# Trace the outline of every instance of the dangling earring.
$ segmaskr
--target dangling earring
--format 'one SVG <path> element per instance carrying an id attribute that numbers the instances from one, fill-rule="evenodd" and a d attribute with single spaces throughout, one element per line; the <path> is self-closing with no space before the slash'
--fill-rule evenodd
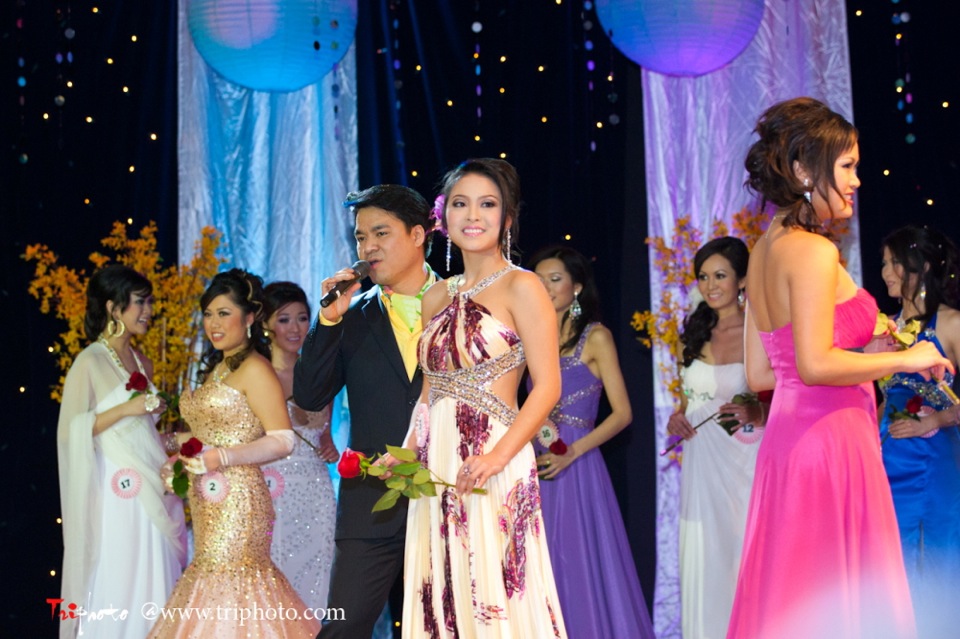
<path id="1" fill-rule="evenodd" d="M 919 293 L 919 297 L 921 301 L 925 301 L 925 300 L 927 293 L 926 289 L 925 284 L 924 282 L 921 282 L 920 290 Z"/>
<path id="2" fill-rule="evenodd" d="M 574 293 L 574 299 L 570 307 L 569 312 L 571 319 L 575 320 L 582 315 L 582 309 L 580 304 L 578 300 L 578 293 L 576 290 Z"/>
<path id="3" fill-rule="evenodd" d="M 247 325 L 246 330 L 246 334 L 248 339 L 252 338 L 252 336 L 251 325 Z"/>
<path id="4" fill-rule="evenodd" d="M 508 228 L 505 235 L 506 244 L 504 254 L 504 256 L 508 262 L 508 263 L 512 264 L 511 250 L 512 244 L 512 238 L 510 229 Z"/>
<path id="5" fill-rule="evenodd" d="M 446 244 L 446 251 L 445 258 L 446 270 L 448 274 L 450 271 L 451 256 L 451 252 L 452 240 L 448 234 Z"/>
<path id="6" fill-rule="evenodd" d="M 737 298 L 738 305 L 741 309 L 744 307 L 745 303 L 745 298 L 744 289 L 740 289 L 738 293 Z"/>
<path id="7" fill-rule="evenodd" d="M 810 183 L 809 179 L 804 179 L 804 197 L 807 201 L 807 202 L 812 204 L 812 190 L 810 187 Z"/>

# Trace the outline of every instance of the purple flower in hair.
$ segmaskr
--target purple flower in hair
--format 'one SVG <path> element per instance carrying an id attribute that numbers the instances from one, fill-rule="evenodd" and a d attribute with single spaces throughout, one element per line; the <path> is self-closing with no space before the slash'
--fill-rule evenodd
<path id="1" fill-rule="evenodd" d="M 443 218 L 445 207 L 445 196 L 441 194 L 436 197 L 431 213 L 431 216 L 435 221 L 433 230 L 438 232 L 446 236 L 447 232 L 443 225 Z"/>

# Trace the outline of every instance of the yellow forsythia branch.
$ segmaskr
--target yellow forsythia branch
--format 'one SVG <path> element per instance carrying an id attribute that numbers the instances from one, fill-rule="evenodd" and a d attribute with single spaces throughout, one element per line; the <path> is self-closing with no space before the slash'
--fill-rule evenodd
<path id="1" fill-rule="evenodd" d="M 111 231 L 100 243 L 113 254 L 111 258 L 96 251 L 89 256 L 93 271 L 112 261 L 126 265 L 141 273 L 152 282 L 155 298 L 153 324 L 150 331 L 134 343 L 154 364 L 153 381 L 159 390 L 175 395 L 187 386 L 191 368 L 196 360 L 201 318 L 197 310 L 198 300 L 224 260 L 217 257 L 221 236 L 213 227 L 204 227 L 195 245 L 195 253 L 189 264 L 164 266 L 156 247 L 157 225 L 151 220 L 134 239 L 127 236 L 127 225 L 115 221 Z M 45 245 L 35 244 L 27 247 L 22 259 L 36 262 L 34 276 L 28 287 L 28 293 L 40 301 L 40 311 L 64 320 L 67 326 L 52 346 L 58 367 L 63 373 L 57 385 L 52 388 L 51 397 L 58 401 L 62 398 L 62 387 L 65 374 L 87 341 L 96 336 L 85 336 L 83 328 L 88 272 L 59 264 L 57 255 Z"/>

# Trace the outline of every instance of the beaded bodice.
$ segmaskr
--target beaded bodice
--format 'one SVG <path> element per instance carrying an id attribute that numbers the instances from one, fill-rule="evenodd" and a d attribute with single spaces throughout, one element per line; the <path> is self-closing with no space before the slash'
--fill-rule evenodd
<path id="1" fill-rule="evenodd" d="M 602 383 L 581 360 L 584 346 L 590 333 L 598 324 L 593 322 L 585 327 L 578 341 L 573 354 L 559 358 L 562 380 L 562 395 L 557 405 L 550 414 L 550 419 L 557 424 L 563 424 L 582 429 L 592 429 L 595 423 L 603 387 Z"/>
<path id="2" fill-rule="evenodd" d="M 888 403 L 894 403 L 899 409 L 911 396 L 918 395 L 923 398 L 924 403 L 939 411 L 952 406 L 952 402 L 943 392 L 939 390 L 936 383 L 925 379 L 918 373 L 897 372 L 891 376 L 880 381 L 879 385 Z M 942 355 L 945 351 L 936 335 L 936 314 L 917 337 L 917 341 L 928 341 L 934 344 Z M 954 375 L 947 371 L 944 380 L 947 385 L 952 387 L 954 380 Z"/>
<path id="3" fill-rule="evenodd" d="M 190 394 L 185 394 L 181 399 L 180 410 L 195 436 L 207 445 L 219 447 L 230 446 L 250 442 L 265 436 L 265 431 L 259 419 L 255 415 L 241 392 L 215 379 L 212 379 Z"/>
<path id="4" fill-rule="evenodd" d="M 495 415 L 504 423 L 512 423 L 516 412 L 489 390 L 493 382 L 524 363 L 523 347 L 519 337 L 511 328 L 492 315 L 487 308 L 471 299 L 506 273 L 517 268 L 512 265 L 487 277 L 466 292 L 458 292 L 460 278 L 451 278 L 447 284 L 451 303 L 432 319 L 424 329 L 419 346 L 419 359 L 425 378 L 429 381 L 431 405 L 443 397 L 448 396 L 467 401 L 484 411 Z"/>

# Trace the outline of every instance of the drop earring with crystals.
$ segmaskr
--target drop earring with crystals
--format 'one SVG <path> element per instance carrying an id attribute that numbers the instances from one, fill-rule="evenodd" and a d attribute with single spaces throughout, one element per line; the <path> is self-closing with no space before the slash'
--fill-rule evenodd
<path id="1" fill-rule="evenodd" d="M 579 318 L 582 314 L 582 309 L 578 299 L 578 291 L 574 291 L 574 299 L 570 307 L 569 312 L 571 319 L 575 319 Z"/>
<path id="2" fill-rule="evenodd" d="M 511 252 L 512 242 L 512 238 L 510 229 L 508 228 L 506 232 L 505 240 L 504 255 L 508 263 L 512 264 Z"/>
<path id="3" fill-rule="evenodd" d="M 445 260 L 446 270 L 448 274 L 450 271 L 451 255 L 451 251 L 452 241 L 449 235 L 447 236 L 446 247 Z"/>
<path id="4" fill-rule="evenodd" d="M 812 188 L 810 188 L 810 183 L 809 179 L 804 179 L 804 197 L 807 201 L 807 202 L 812 204 Z"/>

